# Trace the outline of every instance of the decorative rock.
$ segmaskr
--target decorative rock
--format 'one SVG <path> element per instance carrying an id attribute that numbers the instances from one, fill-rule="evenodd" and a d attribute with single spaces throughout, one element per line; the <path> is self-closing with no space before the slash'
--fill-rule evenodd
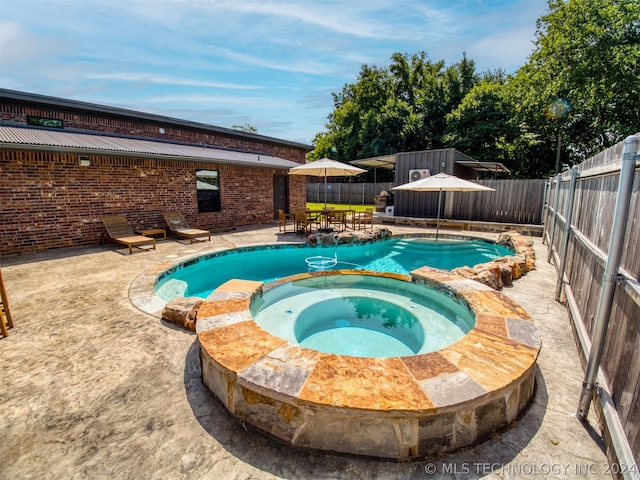
<path id="1" fill-rule="evenodd" d="M 174 324 L 185 328 L 192 331 L 195 331 L 198 310 L 204 299 L 193 297 L 180 297 L 168 302 L 164 308 L 162 314 L 162 319 Z"/>
<path id="2" fill-rule="evenodd" d="M 533 244 L 530 239 L 514 231 L 508 231 L 500 234 L 496 242 L 498 244 L 503 245 L 515 250 L 515 255 L 501 258 L 471 267 L 460 267 L 452 271 L 464 277 L 478 281 L 487 285 L 494 289 L 499 290 L 506 286 L 512 285 L 512 281 L 517 279 L 528 272 L 535 269 L 535 252 L 532 246 Z"/>
<path id="3" fill-rule="evenodd" d="M 325 233 L 315 233 L 308 236 L 307 241 L 311 246 L 320 245 L 333 245 L 353 243 L 361 243 L 388 238 L 392 235 L 390 230 L 385 227 L 373 227 L 375 228 L 365 230 L 357 231 L 329 232 Z"/>

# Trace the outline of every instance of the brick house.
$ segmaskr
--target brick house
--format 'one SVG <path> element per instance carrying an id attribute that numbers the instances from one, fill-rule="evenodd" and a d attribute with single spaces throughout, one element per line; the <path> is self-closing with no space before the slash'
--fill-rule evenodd
<path id="1" fill-rule="evenodd" d="M 305 177 L 287 175 L 289 168 L 304 162 L 306 154 L 313 146 L 255 134 L 147 113 L 4 89 L 0 89 L 0 256 L 26 253 L 56 248 L 100 243 L 104 229 L 99 218 L 104 215 L 124 215 L 136 230 L 163 226 L 162 211 L 181 211 L 194 228 L 216 229 L 273 222 L 278 208 L 290 212 L 305 205 L 306 195 Z"/>

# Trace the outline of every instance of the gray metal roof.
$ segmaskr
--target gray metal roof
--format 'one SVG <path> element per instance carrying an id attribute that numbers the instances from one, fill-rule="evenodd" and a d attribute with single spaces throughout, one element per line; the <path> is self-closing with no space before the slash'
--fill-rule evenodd
<path id="1" fill-rule="evenodd" d="M 497 162 L 482 162 L 474 160 L 456 160 L 455 164 L 463 166 L 479 172 L 510 172 L 508 168 L 501 163 Z M 397 154 L 381 156 L 351 161 L 349 163 L 353 165 L 371 167 L 384 168 L 394 170 L 397 159 Z M 463 154 L 466 157 L 471 158 Z"/>
<path id="2" fill-rule="evenodd" d="M 491 172 L 495 173 L 500 172 L 504 172 L 508 173 L 511 171 L 505 166 L 501 162 L 474 161 L 455 161 L 456 164 L 472 169 L 479 172 Z"/>
<path id="3" fill-rule="evenodd" d="M 98 112 L 115 116 L 155 122 L 161 125 L 173 125 L 190 128 L 194 128 L 252 140 L 291 147 L 308 151 L 313 149 L 312 145 L 295 142 L 229 128 L 222 127 L 150 113 L 103 105 L 49 96 L 0 88 L 0 98 L 6 98 L 14 101 L 58 107 L 89 112 Z"/>
<path id="4" fill-rule="evenodd" d="M 208 161 L 214 163 L 240 165 L 256 167 L 289 169 L 301 164 L 283 158 L 267 155 L 196 146 L 102 135 L 98 135 L 12 126 L 0 126 L 0 146 L 7 149 L 25 150 L 53 151 L 58 152 L 62 151 L 83 154 L 92 153 L 96 154 L 189 160 Z"/>
<path id="5" fill-rule="evenodd" d="M 350 164 L 362 167 L 368 167 L 383 168 L 391 170 L 395 169 L 396 159 L 396 155 L 383 155 L 385 156 L 371 157 L 369 158 L 351 161 L 349 162 Z"/>

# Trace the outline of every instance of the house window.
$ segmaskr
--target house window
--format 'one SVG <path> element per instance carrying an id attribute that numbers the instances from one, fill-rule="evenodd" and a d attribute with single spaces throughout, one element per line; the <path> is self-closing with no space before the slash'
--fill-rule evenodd
<path id="1" fill-rule="evenodd" d="M 200 212 L 216 212 L 221 211 L 220 204 L 219 179 L 219 172 L 216 170 L 200 170 L 196 172 L 197 188 L 198 210 Z"/>

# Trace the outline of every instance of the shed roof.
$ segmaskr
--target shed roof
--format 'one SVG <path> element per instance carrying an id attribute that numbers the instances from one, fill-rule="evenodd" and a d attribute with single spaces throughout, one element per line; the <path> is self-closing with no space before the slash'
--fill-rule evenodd
<path id="1" fill-rule="evenodd" d="M 301 164 L 274 156 L 198 146 L 112 136 L 49 130 L 30 127 L 0 126 L 0 144 L 3 148 L 18 150 L 63 151 L 72 153 L 87 154 L 91 153 L 98 154 L 170 159 L 207 161 L 214 163 L 240 165 L 256 167 L 289 169 Z"/>
<path id="2" fill-rule="evenodd" d="M 384 168 L 392 170 L 395 168 L 397 157 L 398 154 L 403 153 L 410 153 L 408 152 L 399 152 L 399 153 L 350 161 L 349 163 L 355 165 L 362 167 L 369 167 Z M 509 172 L 509 169 L 499 162 L 482 162 L 475 160 L 455 160 L 455 164 L 480 172 Z"/>

